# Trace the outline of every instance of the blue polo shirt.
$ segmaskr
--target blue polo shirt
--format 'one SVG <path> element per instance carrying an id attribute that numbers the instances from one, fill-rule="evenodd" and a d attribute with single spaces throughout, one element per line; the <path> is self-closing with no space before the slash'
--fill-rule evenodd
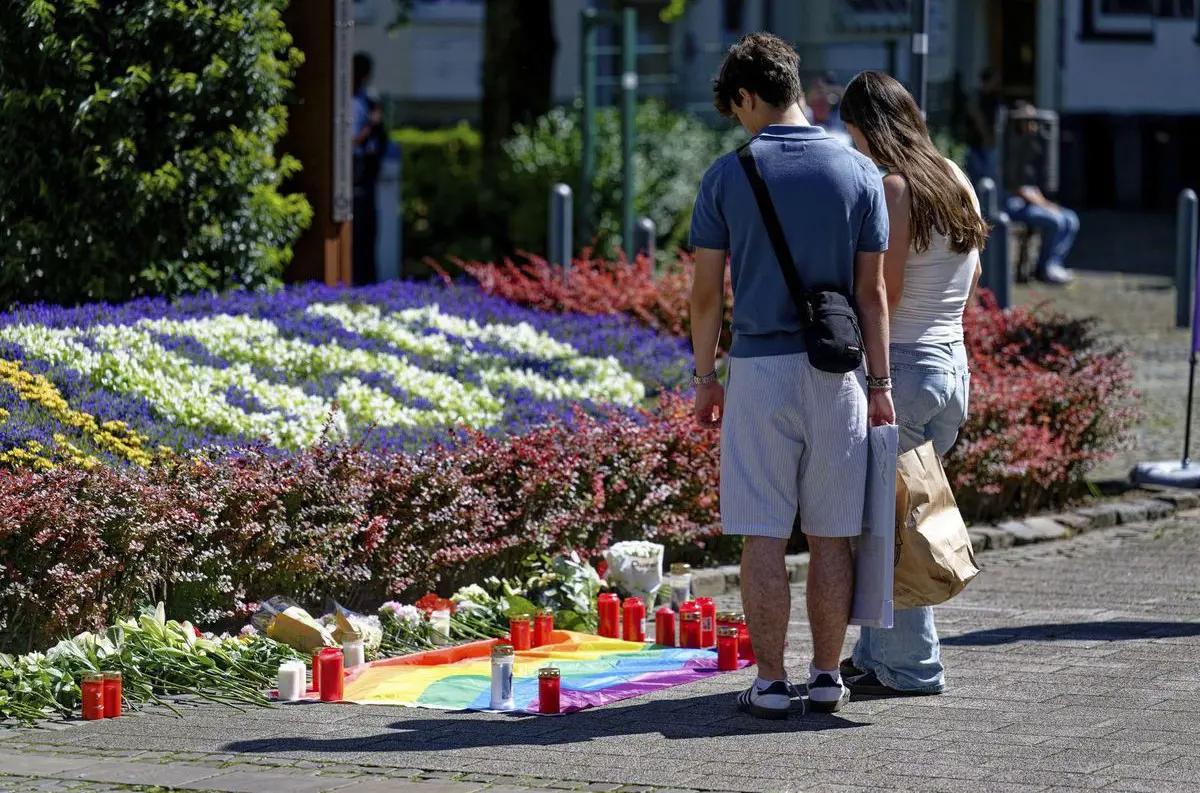
<path id="1" fill-rule="evenodd" d="M 819 127 L 771 125 L 749 143 L 775 207 L 804 287 L 841 291 L 853 296 L 855 256 L 857 252 L 881 252 L 887 249 L 889 227 L 881 176 L 873 161 L 837 141 Z M 805 352 L 798 315 L 769 240 L 751 188 L 734 151 L 718 159 L 704 175 L 694 207 L 690 230 L 691 246 L 729 251 L 734 300 L 732 357 L 757 357 Z"/>

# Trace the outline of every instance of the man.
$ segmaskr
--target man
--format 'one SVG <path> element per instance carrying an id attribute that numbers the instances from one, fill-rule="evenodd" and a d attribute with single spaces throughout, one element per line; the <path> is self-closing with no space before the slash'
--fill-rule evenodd
<path id="1" fill-rule="evenodd" d="M 985 177 L 998 181 L 995 130 L 999 109 L 1003 104 L 1003 92 L 1000 74 L 996 69 L 986 68 L 980 73 L 980 86 L 976 103 L 969 109 L 970 125 L 968 132 L 969 148 L 967 158 L 967 174 L 973 185 L 977 185 L 980 180 Z"/>
<path id="2" fill-rule="evenodd" d="M 798 315 L 769 240 L 750 185 L 734 152 L 715 161 L 703 178 L 691 223 L 691 243 L 696 250 L 691 312 L 695 365 L 695 418 L 701 427 L 721 428 L 720 494 L 723 531 L 745 537 L 742 565 L 742 595 L 759 668 L 759 678 L 739 698 L 740 709 L 763 718 L 785 718 L 798 691 L 788 680 L 783 655 L 791 604 L 784 554 L 798 510 L 810 551 L 807 602 L 815 653 L 808 672 L 809 705 L 819 711 L 836 712 L 850 697 L 838 670 L 854 587 L 850 539 L 861 533 L 867 458 L 867 423 L 895 423 L 888 376 L 888 326 L 883 264 L 889 229 L 881 178 L 872 162 L 809 124 L 802 109 L 797 53 L 776 35 L 751 33 L 730 49 L 714 85 L 715 105 L 722 115 L 733 116 L 754 136 L 750 145 L 785 231 L 801 284 L 854 295 L 872 377 L 869 398 L 862 369 L 842 376 L 820 371 L 809 365 Z M 735 308 L 727 398 L 714 369 L 721 322 L 726 253 L 730 255 Z"/>
<path id="3" fill-rule="evenodd" d="M 1040 189 L 1046 152 L 1044 142 L 1039 134 L 1035 108 L 1026 102 L 1013 109 L 1012 120 L 1018 123 L 1018 133 L 1005 153 L 1005 186 L 1008 192 L 1005 209 L 1012 220 L 1040 231 L 1040 249 L 1034 277 L 1050 285 L 1063 285 L 1073 281 L 1073 273 L 1064 265 L 1079 229 L 1079 219 L 1076 213 L 1049 200 Z"/>
<path id="4" fill-rule="evenodd" d="M 353 58 L 353 109 L 352 128 L 354 201 L 352 270 L 354 285 L 363 285 L 375 283 L 377 276 L 375 249 L 378 224 L 376 190 L 383 155 L 388 144 L 380 107 L 367 93 L 373 67 L 372 59 L 364 53 L 356 53 Z"/>

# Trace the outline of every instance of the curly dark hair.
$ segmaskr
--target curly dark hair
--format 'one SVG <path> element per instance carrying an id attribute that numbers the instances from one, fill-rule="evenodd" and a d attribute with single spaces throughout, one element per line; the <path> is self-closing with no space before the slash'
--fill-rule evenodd
<path id="1" fill-rule="evenodd" d="M 718 75 L 713 81 L 714 107 L 724 117 L 733 116 L 733 107 L 741 105 L 740 91 L 744 89 L 776 108 L 785 108 L 800 101 L 803 95 L 799 75 L 800 58 L 792 46 L 778 36 L 761 32 L 746 35 L 729 49 Z"/>

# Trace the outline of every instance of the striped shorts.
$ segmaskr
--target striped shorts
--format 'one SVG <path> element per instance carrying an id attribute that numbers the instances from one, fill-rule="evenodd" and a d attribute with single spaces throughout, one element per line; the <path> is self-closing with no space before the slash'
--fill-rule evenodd
<path id="1" fill-rule="evenodd" d="M 720 505 L 723 530 L 726 534 L 789 539 L 798 511 L 803 532 L 820 537 L 851 537 L 861 534 L 868 458 L 866 386 L 863 370 L 842 375 L 823 372 L 809 365 L 806 353 L 776 356 L 730 359 L 720 442 Z"/>

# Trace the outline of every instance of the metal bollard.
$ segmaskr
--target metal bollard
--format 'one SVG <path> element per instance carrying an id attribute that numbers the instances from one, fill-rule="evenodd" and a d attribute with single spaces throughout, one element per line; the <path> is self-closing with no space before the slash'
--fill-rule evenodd
<path id="1" fill-rule="evenodd" d="M 656 253 L 657 233 L 654 221 L 650 218 L 645 216 L 638 219 L 634 229 L 634 258 L 644 255 L 650 258 L 652 265 L 656 259 Z"/>
<path id="2" fill-rule="evenodd" d="M 1000 309 L 1008 309 L 1012 302 L 1012 267 L 1009 241 L 1010 229 L 1010 221 L 1006 212 L 998 212 L 989 219 L 992 227 L 985 253 L 982 279 L 986 287 L 992 291 Z"/>
<path id="3" fill-rule="evenodd" d="M 1000 209 L 999 200 L 999 191 L 995 182 L 989 177 L 982 177 L 976 185 L 976 192 L 984 218 L 988 219 L 996 217 Z"/>
<path id="4" fill-rule="evenodd" d="M 573 248 L 572 229 L 573 222 L 572 193 L 571 187 L 563 183 L 557 183 L 552 187 L 549 203 L 549 228 L 548 241 L 549 253 L 548 258 L 551 264 L 563 267 L 564 271 L 570 268 Z"/>
<path id="5" fill-rule="evenodd" d="M 1198 199 L 1195 191 L 1189 188 L 1181 191 L 1178 200 L 1176 254 L 1176 306 L 1175 327 L 1186 328 L 1190 326 L 1192 321 L 1196 271 L 1200 245 L 1200 214 L 1198 214 Z"/>

